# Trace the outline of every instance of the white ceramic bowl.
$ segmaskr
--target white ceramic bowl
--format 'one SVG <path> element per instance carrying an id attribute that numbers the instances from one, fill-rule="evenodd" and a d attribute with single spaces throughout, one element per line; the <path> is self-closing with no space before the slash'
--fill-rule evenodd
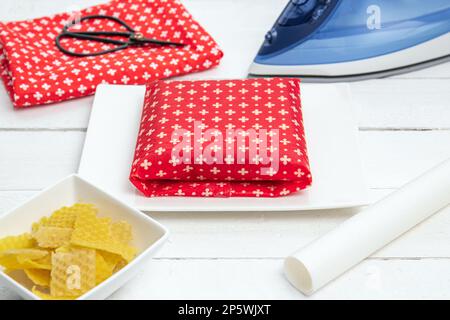
<path id="1" fill-rule="evenodd" d="M 110 217 L 115 220 L 125 220 L 131 224 L 133 229 L 133 240 L 132 245 L 138 249 L 138 255 L 128 265 L 100 284 L 79 298 L 79 300 L 93 300 L 105 299 L 131 279 L 138 272 L 140 267 L 146 259 L 153 255 L 168 237 L 168 230 L 160 224 L 148 216 L 122 202 L 113 196 L 101 190 L 77 175 L 71 175 L 55 185 L 40 192 L 22 205 L 5 214 L 0 216 L 0 238 L 11 235 L 15 235 L 30 231 L 31 225 L 42 217 L 47 216 L 61 207 L 71 205 L 78 202 L 94 204 L 99 210 L 99 215 Z M 0 284 L 10 288 L 25 299 L 40 300 L 40 298 L 33 294 L 30 289 L 14 280 L 0 271 Z"/>

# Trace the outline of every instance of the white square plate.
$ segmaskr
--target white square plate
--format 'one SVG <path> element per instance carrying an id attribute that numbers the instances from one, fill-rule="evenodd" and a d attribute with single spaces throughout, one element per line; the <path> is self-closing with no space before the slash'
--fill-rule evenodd
<path id="1" fill-rule="evenodd" d="M 48 216 L 56 210 L 64 206 L 70 206 L 77 202 L 92 203 L 97 207 L 101 216 L 106 216 L 116 220 L 124 220 L 131 224 L 133 231 L 132 245 L 138 249 L 138 255 L 127 265 L 109 278 L 77 299 L 80 300 L 96 300 L 106 298 L 126 283 L 139 271 L 146 259 L 154 255 L 168 237 L 168 230 L 153 219 L 113 197 L 76 175 L 72 175 L 51 187 L 40 192 L 25 203 L 0 217 L 0 238 L 29 232 L 32 224 L 44 216 Z M 9 287 L 25 299 L 40 300 L 40 298 L 31 292 L 33 284 L 22 275 L 18 276 L 16 281 L 3 273 L 0 266 L 0 284 Z"/>
<path id="2" fill-rule="evenodd" d="M 165 197 L 147 198 L 140 194 L 128 180 L 139 128 L 145 90 L 145 86 L 98 85 L 79 170 L 79 174 L 138 209 L 145 211 L 268 211 L 307 210 L 352 207 L 368 204 L 367 187 L 363 178 L 358 145 L 357 126 L 352 110 L 352 103 L 348 86 L 344 84 L 302 84 L 302 102 L 305 128 L 313 180 L 313 187 L 293 195 L 277 198 L 208 198 L 186 197 Z"/>

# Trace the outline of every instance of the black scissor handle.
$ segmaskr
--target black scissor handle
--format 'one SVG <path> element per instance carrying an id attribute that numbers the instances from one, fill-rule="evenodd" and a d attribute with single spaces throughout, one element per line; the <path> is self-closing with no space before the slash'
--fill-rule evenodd
<path id="1" fill-rule="evenodd" d="M 78 57 L 84 57 L 104 55 L 104 54 L 111 53 L 125 49 L 131 45 L 127 42 L 121 41 L 119 40 L 109 39 L 98 37 L 93 38 L 93 37 L 80 34 L 65 32 L 67 33 L 62 33 L 57 36 L 55 40 L 56 45 L 59 50 L 68 55 Z M 70 51 L 64 48 L 61 44 L 61 39 L 65 38 L 71 38 L 91 40 L 116 45 L 116 47 L 109 49 L 97 52 L 81 53 Z"/>
<path id="2" fill-rule="evenodd" d="M 85 16 L 76 21 L 71 21 L 64 26 L 62 32 L 56 37 L 55 41 L 57 48 L 65 54 L 77 57 L 82 57 L 97 56 L 122 50 L 127 48 L 130 46 L 142 46 L 148 44 L 181 46 L 184 44 L 160 40 L 146 38 L 140 33 L 138 33 L 126 23 L 117 17 L 102 15 L 91 15 L 89 16 Z M 78 53 L 67 50 L 61 44 L 61 39 L 65 38 L 72 38 L 76 39 L 89 40 L 102 43 L 115 45 L 116 47 L 98 52 L 90 53 Z M 70 31 L 69 29 L 75 25 L 87 20 L 92 20 L 94 19 L 102 19 L 114 21 L 124 27 L 128 31 Z M 128 39 L 128 41 L 124 41 L 107 37 L 112 37 L 124 37 Z"/>

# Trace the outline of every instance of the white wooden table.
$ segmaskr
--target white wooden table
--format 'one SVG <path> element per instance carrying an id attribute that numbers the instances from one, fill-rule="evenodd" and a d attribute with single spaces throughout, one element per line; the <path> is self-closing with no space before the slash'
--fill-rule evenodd
<path id="1" fill-rule="evenodd" d="M 172 230 L 171 238 L 157 257 L 151 261 L 140 275 L 112 296 L 113 299 L 201 299 L 206 298 L 305 299 L 285 279 L 282 273 L 283 257 L 328 231 L 354 214 L 356 210 L 331 210 L 318 212 L 230 213 L 149 213 Z M 450 156 L 450 63 L 392 78 L 352 83 L 351 88 L 358 109 L 362 156 L 372 199 L 376 200 L 399 187 L 410 179 Z M 0 91 L 0 214 L 17 205 L 44 187 L 77 170 L 90 111 L 91 97 L 52 106 L 48 106 L 25 110 L 14 110 L 2 85 Z M 450 208 L 446 208 L 314 295 L 309 299 L 370 298 L 450 298 Z M 191 12 L 217 40 L 225 52 L 224 60 L 218 68 L 188 77 L 193 78 L 241 78 L 246 76 L 248 67 L 259 47 L 265 32 L 273 23 L 285 4 L 286 0 L 184 0 L 185 4 Z M 93 0 L 1 0 L 0 5 L 0 21 L 30 18 L 62 11 L 72 10 L 101 2 Z M 12 292 L 0 286 L 0 299 L 12 299 L 19 298 Z"/>

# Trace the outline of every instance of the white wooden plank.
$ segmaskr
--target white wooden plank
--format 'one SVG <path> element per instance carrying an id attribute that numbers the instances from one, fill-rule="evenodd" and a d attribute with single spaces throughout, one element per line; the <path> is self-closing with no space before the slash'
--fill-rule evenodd
<path id="1" fill-rule="evenodd" d="M 148 264 L 146 270 L 111 297 L 113 299 L 303 299 L 307 298 L 293 288 L 285 278 L 282 272 L 282 260 L 202 260 L 198 261 L 186 260 L 154 261 Z M 450 295 L 448 288 L 450 281 L 450 261 L 446 260 L 394 261 L 379 261 L 370 260 L 362 263 L 313 295 L 308 299 L 448 299 Z"/>
<path id="2" fill-rule="evenodd" d="M 371 187 L 392 188 L 397 188 L 434 166 L 450 157 L 450 131 L 426 131 L 404 132 L 391 132 L 387 131 L 379 132 L 363 132 L 360 132 L 362 162 L 365 169 L 368 183 Z"/>
<path id="3" fill-rule="evenodd" d="M 85 132 L 25 132 L 7 131 L 0 133 L 0 190 L 35 190 L 43 188 L 69 174 L 77 171 Z M 366 170 L 369 186 L 375 188 L 397 188 L 417 175 L 450 156 L 450 131 L 384 132 L 360 132 L 362 160 Z"/>
<path id="4" fill-rule="evenodd" d="M 34 190 L 41 189 L 74 172 L 77 170 L 84 138 L 84 132 L 25 132 L 7 131 L 0 133 L 0 190 Z"/>
<path id="5" fill-rule="evenodd" d="M 111 296 L 110 299 L 129 299 L 133 300 L 148 299 L 296 299 L 420 299 L 450 299 L 450 293 L 448 289 L 450 283 L 450 259 L 400 260 L 367 260 L 346 273 L 320 290 L 310 297 L 306 297 L 289 284 L 282 273 L 282 259 L 268 260 L 251 259 L 239 260 L 183 260 L 152 260 L 148 262 L 140 274 Z M 19 299 L 17 295 L 4 287 L 0 287 L 0 300 Z"/>
<path id="6" fill-rule="evenodd" d="M 450 129 L 450 80 L 418 79 L 383 79 L 351 83 L 350 85 L 354 103 L 358 108 L 359 114 L 359 126 L 363 129 L 413 129 L 417 128 L 422 129 Z"/>
<path id="7" fill-rule="evenodd" d="M 281 258 L 300 248 L 334 228 L 359 210 L 338 210 L 318 211 L 300 214 L 295 212 L 264 213 L 260 212 L 224 213 L 149 213 L 149 215 L 161 222 L 171 230 L 170 239 L 158 256 L 168 258 Z M 450 257 L 450 206 L 416 227 L 374 255 L 375 257 L 386 258 Z M 0 192 L 0 215 L 29 198 L 35 192 Z M 371 190 L 371 194 L 374 201 L 383 197 L 394 190 Z"/>
<path id="8" fill-rule="evenodd" d="M 0 131 L 19 129 L 17 130 L 78 130 L 85 131 L 87 127 L 93 99 L 93 96 L 69 101 L 61 103 L 24 109 L 14 109 L 5 91 L 4 87 L 0 84 Z"/>

